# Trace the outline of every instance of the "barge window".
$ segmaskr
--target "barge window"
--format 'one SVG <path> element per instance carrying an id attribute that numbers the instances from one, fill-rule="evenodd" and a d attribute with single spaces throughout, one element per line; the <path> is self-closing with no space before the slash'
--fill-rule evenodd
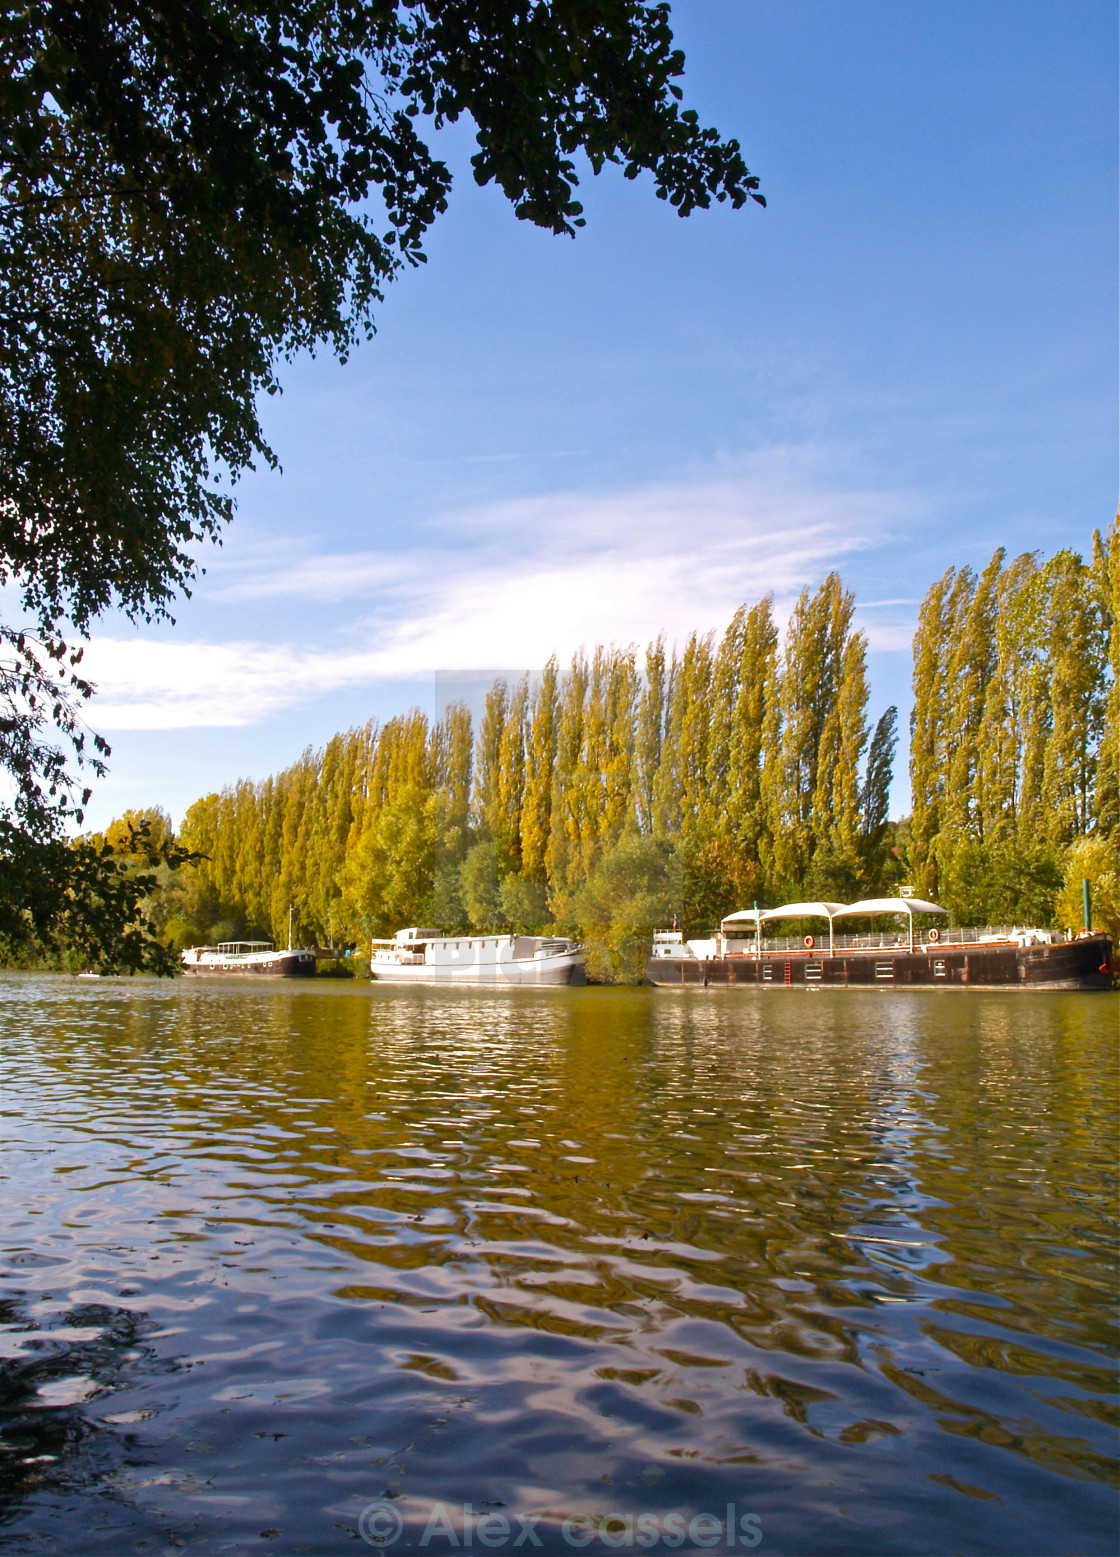
<path id="1" fill-rule="evenodd" d="M 809 962 L 806 966 L 805 973 L 805 978 L 807 982 L 820 982 L 822 975 L 822 964 Z"/>
<path id="2" fill-rule="evenodd" d="M 893 980 L 894 974 L 894 965 L 893 960 L 889 961 L 877 961 L 875 965 L 875 972 L 876 980 Z"/>
<path id="3" fill-rule="evenodd" d="M 935 978 L 944 978 L 947 976 L 945 959 L 935 959 L 933 965 L 933 973 Z"/>
<path id="4" fill-rule="evenodd" d="M 773 966 L 769 963 L 764 965 L 762 971 L 762 980 L 765 982 L 770 982 L 773 978 Z"/>

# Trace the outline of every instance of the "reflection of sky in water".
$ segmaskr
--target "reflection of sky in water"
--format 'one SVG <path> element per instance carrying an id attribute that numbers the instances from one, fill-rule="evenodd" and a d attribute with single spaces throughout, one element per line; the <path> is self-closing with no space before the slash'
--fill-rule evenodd
<path id="1" fill-rule="evenodd" d="M 58 978 L 0 982 L 0 1024 L 8 1073 L 3 1282 L 10 1306 L 0 1326 L 5 1491 L 14 1501 L 0 1536 L 22 1552 L 59 1540 L 77 1500 L 106 1517 L 83 1528 L 84 1551 L 112 1551 L 159 1539 L 210 1551 L 269 1538 L 273 1550 L 351 1551 L 362 1507 L 384 1494 L 402 1509 L 413 1546 L 435 1500 L 540 1513 L 537 1534 L 558 1551 L 565 1516 L 750 1508 L 772 1552 L 1021 1551 L 1025 1524 L 1035 1550 L 1111 1550 L 1113 1509 L 1110 1172 L 1115 1158 L 1115 1002 L 1106 997 L 827 992 L 438 991 L 115 984 L 88 989 Z"/>

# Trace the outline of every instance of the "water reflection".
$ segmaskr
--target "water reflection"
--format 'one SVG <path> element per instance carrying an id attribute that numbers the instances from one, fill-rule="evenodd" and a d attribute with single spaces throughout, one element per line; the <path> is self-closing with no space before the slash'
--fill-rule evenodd
<path id="1" fill-rule="evenodd" d="M 114 1456 L 73 1455 L 87 1499 L 108 1492 L 134 1532 L 217 1551 L 268 1538 L 277 1550 L 351 1551 L 362 1507 L 383 1496 L 406 1512 L 399 1550 L 417 1544 L 433 1501 L 540 1513 L 536 1536 L 560 1551 L 565 1517 L 749 1509 L 760 1517 L 764 1552 L 1111 1551 L 1115 1516 L 1115 1004 L 1110 997 L 830 992 L 471 991 L 103 984 L 12 977 L 0 987 L 10 1188 L 2 1238 L 8 1287 L 20 1286 L 23 1326 L 37 1313 L 132 1316 L 134 1356 L 112 1382 L 112 1411 L 95 1394 L 33 1409 L 117 1446 Z M 60 1513 L 48 1486 L 9 1475 L 9 1539 L 21 1551 L 59 1538 Z M 75 1361 L 66 1377 L 110 1383 Z M 14 1395 L 18 1432 L 30 1409 Z"/>

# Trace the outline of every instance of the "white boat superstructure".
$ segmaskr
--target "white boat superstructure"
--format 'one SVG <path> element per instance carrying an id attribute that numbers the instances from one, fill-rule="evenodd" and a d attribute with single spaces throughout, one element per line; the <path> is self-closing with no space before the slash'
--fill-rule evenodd
<path id="1" fill-rule="evenodd" d="M 181 963 L 183 972 L 197 974 L 256 974 L 286 977 L 305 977 L 314 975 L 316 961 L 314 952 L 306 949 L 277 949 L 271 941 L 238 941 L 221 943 L 212 947 L 191 947 L 182 952 Z"/>
<path id="2" fill-rule="evenodd" d="M 371 943 L 371 979 L 399 983 L 505 986 L 557 986 L 583 983 L 584 954 L 578 943 L 563 937 L 538 937 L 509 934 L 489 936 L 463 934 L 447 936 L 432 928 L 410 927 L 400 931 L 390 940 L 376 940 Z"/>

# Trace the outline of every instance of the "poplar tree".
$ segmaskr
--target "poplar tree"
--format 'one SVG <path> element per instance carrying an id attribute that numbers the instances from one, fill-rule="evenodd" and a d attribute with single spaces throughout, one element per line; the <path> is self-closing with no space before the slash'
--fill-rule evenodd
<path id="1" fill-rule="evenodd" d="M 1061 846 L 1092 830 L 1099 749 L 1108 705 L 1106 686 L 1108 634 L 1092 585 L 1091 571 L 1077 554 L 1064 549 L 1047 562 L 1045 570 L 1051 721 L 1043 759 L 1043 808 L 1047 821 L 1046 835 L 1052 846 Z"/>
<path id="2" fill-rule="evenodd" d="M 993 638 L 994 666 L 984 693 L 983 710 L 977 737 L 977 755 L 974 785 L 974 831 L 979 839 L 993 845 L 1016 839 L 1024 822 L 1038 810 L 1042 757 L 1050 721 L 1049 692 L 1046 674 L 1045 588 L 1035 554 L 1023 554 L 1000 574 Z"/>
<path id="3" fill-rule="evenodd" d="M 638 699 L 634 762 L 635 766 L 634 791 L 637 823 L 640 830 L 646 833 L 660 832 L 662 828 L 657 798 L 657 777 L 661 764 L 665 726 L 667 687 L 667 676 L 664 638 L 660 635 L 646 648 L 643 680 Z"/>
<path id="4" fill-rule="evenodd" d="M 708 702 L 707 750 L 705 768 L 706 810 L 709 829 L 723 837 L 730 837 L 735 827 L 730 804 L 735 784 L 733 765 L 733 749 L 743 661 L 746 610 L 741 605 L 734 614 L 720 642 L 713 661 Z"/>
<path id="5" fill-rule="evenodd" d="M 1102 634 L 1106 640 L 1107 686 L 1105 692 L 1103 726 L 1098 756 L 1097 782 L 1093 810 L 1093 826 L 1104 838 L 1115 839 L 1120 831 L 1120 516 L 1119 512 L 1104 538 L 1095 530 L 1092 545 L 1092 582 L 1100 618 Z"/>
<path id="6" fill-rule="evenodd" d="M 869 745 L 864 781 L 860 796 L 860 827 L 866 884 L 873 890 L 880 885 L 883 863 L 882 846 L 886 835 L 889 815 L 889 794 L 893 771 L 893 758 L 897 743 L 897 708 L 892 705 L 886 709 L 877 722 Z"/>
<path id="7" fill-rule="evenodd" d="M 525 791 L 522 809 L 522 872 L 526 880 L 543 884 L 547 879 L 552 823 L 554 772 L 556 761 L 559 687 L 559 669 L 554 655 L 547 662 L 532 696 L 529 712 L 529 728 L 526 757 Z"/>
<path id="8" fill-rule="evenodd" d="M 861 632 L 846 632 L 833 708 L 826 717 L 818 761 L 813 820 L 816 848 L 827 847 L 836 859 L 843 860 L 855 883 L 858 872 L 861 786 L 860 769 L 867 738 L 866 711 L 868 696 L 866 673 L 866 636 Z"/>
<path id="9" fill-rule="evenodd" d="M 1002 591 L 1001 573 L 1005 552 L 1000 547 L 974 584 L 966 569 L 960 577 L 968 582 L 959 595 L 947 666 L 946 741 L 948 765 L 945 812 L 938 845 L 945 865 L 959 841 L 974 836 L 983 841 L 984 820 L 979 793 L 981 769 L 981 734 L 987 690 L 996 670 L 996 626 Z"/>
<path id="10" fill-rule="evenodd" d="M 509 693 L 498 748 L 497 809 L 491 825 L 492 834 L 499 849 L 499 872 L 502 877 L 519 872 L 522 861 L 521 821 L 526 771 L 525 751 L 528 711 L 528 677 L 523 675 Z"/>
<path id="11" fill-rule="evenodd" d="M 579 853 L 582 828 L 578 775 L 589 674 L 585 654 L 577 651 L 563 680 L 558 720 L 552 814 L 548 850 L 548 876 L 556 900 L 559 904 L 578 879 Z"/>
<path id="12" fill-rule="evenodd" d="M 780 695 L 783 726 L 777 769 L 769 786 L 774 823 L 773 864 L 778 879 L 792 889 L 805 878 L 816 847 L 831 825 L 831 794 L 840 753 L 839 731 L 833 716 L 842 678 L 844 657 L 855 601 L 836 573 L 830 573 L 815 594 L 804 588 L 796 603 L 787 629 Z"/>
<path id="13" fill-rule="evenodd" d="M 918 626 L 913 641 L 913 683 L 914 703 L 910 718 L 910 773 L 912 804 L 910 823 L 910 873 L 921 895 L 934 900 L 937 892 L 937 870 L 934 843 L 941 826 L 946 778 L 944 765 L 945 705 L 945 668 L 950 632 L 954 616 L 954 591 L 957 580 L 956 570 L 951 568 L 928 590 L 919 611 Z"/>
<path id="14" fill-rule="evenodd" d="M 585 707 L 577 780 L 580 792 L 581 828 L 580 873 L 586 877 L 603 851 L 616 842 L 633 818 L 631 785 L 634 765 L 634 732 L 638 687 L 634 650 L 598 647 L 592 656 Z"/>
<path id="15" fill-rule="evenodd" d="M 693 828 L 706 809 L 706 784 L 708 745 L 708 716 L 713 666 L 712 634 L 691 634 L 679 655 L 673 655 L 660 766 L 655 784 L 656 816 L 662 835 L 682 834 Z"/>
<path id="16" fill-rule="evenodd" d="M 447 825 L 464 832 L 468 824 L 472 779 L 473 736 L 470 709 L 465 702 L 456 702 L 446 708 L 434 738 L 438 752 L 435 781 L 447 791 Z"/>
<path id="17" fill-rule="evenodd" d="M 465 703 L 455 702 L 447 706 L 431 734 L 433 781 L 438 799 L 434 840 L 432 915 L 437 923 L 451 925 L 463 924 L 467 918 L 462 900 L 460 870 L 470 843 L 469 825 L 472 776 L 473 736 L 470 709 Z"/>
<path id="18" fill-rule="evenodd" d="M 729 738 L 726 806 L 732 838 L 747 859 L 758 860 L 762 851 L 767 824 L 763 801 L 762 774 L 767 722 L 779 714 L 779 690 L 777 684 L 778 631 L 772 616 L 773 599 L 768 594 L 745 614 L 741 637 L 741 656 Z"/>
<path id="19" fill-rule="evenodd" d="M 501 768 L 501 748 L 509 702 L 509 689 L 505 680 L 499 677 L 485 695 L 483 716 L 480 722 L 476 745 L 475 765 L 474 811 L 476 823 L 492 841 L 501 834 L 502 821 Z"/>

